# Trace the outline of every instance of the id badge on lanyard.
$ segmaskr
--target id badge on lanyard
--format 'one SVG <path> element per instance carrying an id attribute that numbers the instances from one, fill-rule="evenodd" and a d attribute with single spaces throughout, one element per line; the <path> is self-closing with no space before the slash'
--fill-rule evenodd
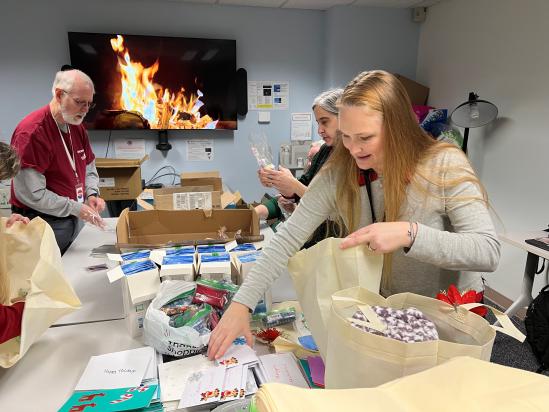
<path id="1" fill-rule="evenodd" d="M 75 187 L 76 195 L 76 200 L 80 203 L 84 203 L 84 188 L 82 183 L 77 183 Z"/>
<path id="2" fill-rule="evenodd" d="M 61 131 L 56 123 L 58 128 L 62 143 L 63 143 L 70 165 L 75 174 L 76 181 L 75 190 L 75 194 L 76 200 L 80 203 L 84 203 L 85 198 L 84 193 L 84 185 L 80 181 L 76 168 L 75 158 L 74 154 L 74 150 L 71 133 L 70 132 L 70 125 L 68 128 L 69 140 L 70 138 L 72 152 L 72 156 L 68 149 L 64 139 Z"/>

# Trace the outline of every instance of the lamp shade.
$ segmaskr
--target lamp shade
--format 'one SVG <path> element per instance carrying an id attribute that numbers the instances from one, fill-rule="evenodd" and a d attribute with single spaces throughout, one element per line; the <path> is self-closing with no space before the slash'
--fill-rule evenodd
<path id="1" fill-rule="evenodd" d="M 473 93 L 470 93 L 469 100 L 456 107 L 452 112 L 450 116 L 452 122 L 459 127 L 470 128 L 474 128 L 483 126 L 493 121 L 498 116 L 498 108 L 493 104 L 485 100 L 477 100 L 477 95 Z"/>

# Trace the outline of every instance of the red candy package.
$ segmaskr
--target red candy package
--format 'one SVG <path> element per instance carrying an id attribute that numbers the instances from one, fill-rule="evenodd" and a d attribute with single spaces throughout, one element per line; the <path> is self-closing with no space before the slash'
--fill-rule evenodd
<path id="1" fill-rule="evenodd" d="M 238 288 L 234 285 L 212 280 L 206 280 L 202 279 L 197 281 L 196 291 L 193 299 L 193 303 L 207 303 L 218 308 L 223 309 L 225 308 Z"/>

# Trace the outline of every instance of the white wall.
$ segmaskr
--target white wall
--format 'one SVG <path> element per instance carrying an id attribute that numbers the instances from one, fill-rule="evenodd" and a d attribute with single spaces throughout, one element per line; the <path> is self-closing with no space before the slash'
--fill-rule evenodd
<path id="1" fill-rule="evenodd" d="M 250 154 L 247 137 L 251 130 L 261 129 L 266 132 L 276 153 L 281 143 L 288 141 L 290 133 L 290 112 L 310 111 L 311 100 L 325 88 L 344 84 L 361 70 L 381 67 L 413 77 L 419 29 L 411 20 L 409 10 L 391 9 L 339 8 L 333 12 L 202 5 L 163 0 L 2 0 L 0 17 L 0 108 L 0 139 L 9 140 L 14 128 L 24 115 L 49 101 L 51 84 L 55 71 L 63 64 L 69 62 L 67 31 L 142 34 L 237 39 L 237 66 L 247 68 L 249 80 L 290 80 L 290 109 L 286 111 L 272 111 L 270 125 L 257 125 L 257 112 L 250 112 L 244 120 L 239 122 L 237 131 L 169 131 L 170 141 L 174 147 L 165 159 L 155 147 L 157 133 L 152 131 L 114 131 L 111 138 L 146 137 L 151 159 L 143 165 L 143 177 L 147 179 L 161 166 L 171 164 L 178 170 L 220 170 L 225 182 L 242 193 L 246 201 L 259 200 L 265 190 L 257 181 L 255 160 Z M 190 137 L 215 138 L 215 160 L 211 162 L 186 162 L 185 157 L 185 141 Z M 108 131 L 90 131 L 93 150 L 100 156 L 105 156 Z M 112 145 L 108 156 L 113 156 Z"/>
<path id="2" fill-rule="evenodd" d="M 412 21 L 411 9 L 394 8 L 362 7 L 335 7 L 326 11 L 326 26 L 325 30 L 326 56 L 324 63 L 324 73 L 326 87 L 343 86 L 359 73 L 366 70 L 381 69 L 415 79 L 418 41 L 420 25 Z"/>
<path id="3" fill-rule="evenodd" d="M 499 108 L 499 117 L 496 122 L 485 128 L 471 130 L 469 142 L 469 156 L 487 189 L 493 206 L 500 217 L 507 231 L 524 231 L 542 229 L 549 223 L 549 199 L 547 166 L 549 150 L 549 41 L 549 2 L 542 0 L 447 0 L 429 8 L 426 22 L 421 27 L 417 71 L 417 80 L 431 87 L 429 102 L 432 106 L 452 109 L 467 99 L 468 92 L 474 91 L 483 99 L 493 102 Z M 489 286 L 513 300 L 518 296 L 527 253 L 504 244 L 499 269 L 487 277 Z"/>

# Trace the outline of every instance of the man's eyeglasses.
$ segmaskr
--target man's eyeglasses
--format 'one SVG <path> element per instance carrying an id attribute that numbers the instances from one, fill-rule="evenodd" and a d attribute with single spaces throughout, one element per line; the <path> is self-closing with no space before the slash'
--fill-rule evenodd
<path id="1" fill-rule="evenodd" d="M 96 105 L 96 103 L 92 101 L 92 102 L 82 100 L 72 97 L 70 93 L 64 90 L 61 90 L 70 97 L 74 102 L 77 105 L 81 108 L 86 108 L 87 106 L 88 110 L 89 110 L 93 109 Z"/>

